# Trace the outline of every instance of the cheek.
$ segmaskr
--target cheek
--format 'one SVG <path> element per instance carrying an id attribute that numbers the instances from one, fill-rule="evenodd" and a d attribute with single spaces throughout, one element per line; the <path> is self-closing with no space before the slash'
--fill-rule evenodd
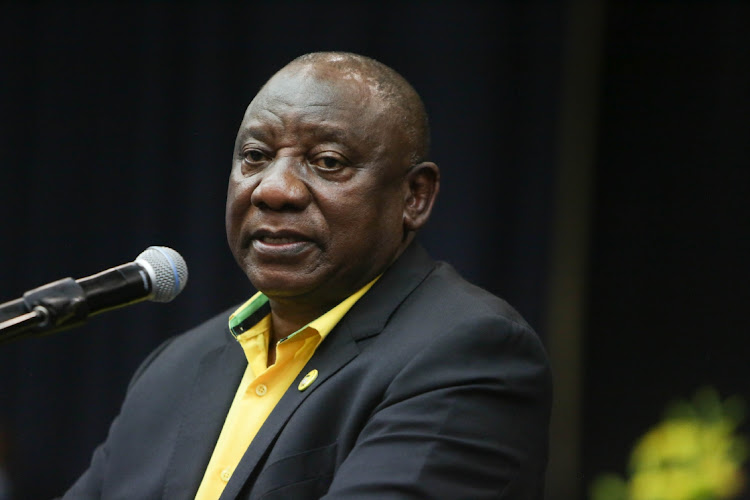
<path id="1" fill-rule="evenodd" d="M 389 240 L 399 240 L 403 227 L 403 197 L 397 189 L 386 190 L 381 188 L 363 195 L 361 191 L 341 192 L 338 196 L 319 200 L 320 205 L 326 214 L 326 218 L 333 231 L 333 237 L 339 236 L 341 242 L 346 242 L 347 246 L 361 246 L 373 242 L 383 242 L 384 238 Z"/>
<path id="2" fill-rule="evenodd" d="M 245 215 L 249 209 L 252 189 L 247 180 L 237 176 L 233 171 L 229 179 L 225 212 L 225 222 L 227 235 L 231 243 L 239 234 Z"/>

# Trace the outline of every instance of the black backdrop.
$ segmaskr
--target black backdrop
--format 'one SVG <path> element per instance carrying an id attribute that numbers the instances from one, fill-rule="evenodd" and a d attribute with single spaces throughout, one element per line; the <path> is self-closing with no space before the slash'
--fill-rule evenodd
<path id="1" fill-rule="evenodd" d="M 625 460 L 636 439 L 658 421 L 666 404 L 674 398 L 688 399 L 700 385 L 714 386 L 723 398 L 738 394 L 750 405 L 750 264 L 750 6 L 748 2 L 615 2 L 608 6 L 601 85 L 600 119 L 590 266 L 590 293 L 586 350 L 583 424 L 584 478 L 606 471 L 625 472 Z M 750 428 L 746 421 L 742 431 L 748 436 Z M 741 498 L 750 498 L 749 490 Z"/>
<path id="2" fill-rule="evenodd" d="M 452 261 L 467 277 L 508 298 L 537 326 L 542 317 L 554 166 L 554 147 L 562 30 L 562 6 L 531 7 L 518 4 L 448 3 L 428 6 L 420 3 L 382 2 L 376 4 L 249 2 L 242 6 L 187 4 L 140 6 L 113 5 L 2 7 L 0 18 L 0 148 L 2 231 L 0 300 L 14 299 L 25 290 L 64 276 L 82 277 L 132 259 L 149 244 L 175 247 L 187 260 L 191 276 L 185 292 L 169 305 L 143 304 L 95 318 L 78 330 L 0 347 L 0 415 L 10 439 L 9 465 L 19 498 L 44 498 L 60 492 L 85 468 L 94 445 L 103 439 L 136 364 L 158 343 L 253 293 L 227 250 L 223 227 L 224 200 L 234 135 L 248 101 L 271 74 L 297 55 L 314 50 L 349 50 L 378 58 L 404 74 L 423 95 L 434 126 L 433 159 L 443 167 L 443 191 L 423 241 L 434 256 Z"/>
<path id="3" fill-rule="evenodd" d="M 349 50 L 376 57 L 404 74 L 423 95 L 434 126 L 433 158 L 443 169 L 443 191 L 422 240 L 434 256 L 451 261 L 466 277 L 510 300 L 546 339 L 556 333 L 547 318 L 555 197 L 561 165 L 560 123 L 586 128 L 560 115 L 578 103 L 565 101 L 564 74 L 593 72 L 596 88 L 590 210 L 580 216 L 582 226 L 591 223 L 586 248 L 583 341 L 570 347 L 581 351 L 581 366 L 557 365 L 556 372 L 581 369 L 581 470 L 564 477 L 572 487 L 551 489 L 549 499 L 574 500 L 594 475 L 607 470 L 624 471 L 629 446 L 656 420 L 668 399 L 687 396 L 700 384 L 712 383 L 724 394 L 750 394 L 747 365 L 748 337 L 750 190 L 750 6 L 741 2 L 607 2 L 599 27 L 600 63 L 578 68 L 569 59 L 571 12 L 586 12 L 595 2 L 406 2 L 353 3 L 247 2 L 243 6 L 190 4 L 0 6 L 0 301 L 13 299 L 29 288 L 66 276 L 81 277 L 132 259 L 151 243 L 175 247 L 186 257 L 191 275 L 187 290 L 170 305 L 143 304 L 97 317 L 84 327 L 51 337 L 0 346 L 0 460 L 11 472 L 17 498 L 44 499 L 60 492 L 82 471 L 117 409 L 131 372 L 156 344 L 253 293 L 230 257 L 223 230 L 223 204 L 234 134 L 247 103 L 269 75 L 296 55 L 315 50 Z M 10 444 L 3 459 L 3 434 Z"/>

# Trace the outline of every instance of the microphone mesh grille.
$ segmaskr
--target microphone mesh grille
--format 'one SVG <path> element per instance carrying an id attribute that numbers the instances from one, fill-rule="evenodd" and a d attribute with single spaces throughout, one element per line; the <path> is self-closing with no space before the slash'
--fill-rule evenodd
<path id="1" fill-rule="evenodd" d="M 160 246 L 151 246 L 141 253 L 135 261 L 141 260 L 146 262 L 150 265 L 154 272 L 152 287 L 152 297 L 149 299 L 156 302 L 168 302 L 174 299 L 185 287 L 188 277 L 187 265 L 181 255 L 176 251 L 168 247 Z"/>

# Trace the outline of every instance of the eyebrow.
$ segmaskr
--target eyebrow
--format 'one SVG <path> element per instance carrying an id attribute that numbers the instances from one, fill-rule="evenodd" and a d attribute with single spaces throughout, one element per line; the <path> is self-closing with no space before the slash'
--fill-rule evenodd
<path id="1" fill-rule="evenodd" d="M 335 127 L 322 125 L 313 129 L 313 134 L 316 139 L 330 142 L 347 143 L 351 138 L 351 133 L 346 129 L 339 127 Z"/>
<path id="2" fill-rule="evenodd" d="M 241 129 L 238 135 L 238 141 L 244 141 L 251 137 L 256 138 L 263 142 L 269 142 L 273 138 L 275 134 L 270 130 L 266 127 L 254 126 L 249 126 Z"/>

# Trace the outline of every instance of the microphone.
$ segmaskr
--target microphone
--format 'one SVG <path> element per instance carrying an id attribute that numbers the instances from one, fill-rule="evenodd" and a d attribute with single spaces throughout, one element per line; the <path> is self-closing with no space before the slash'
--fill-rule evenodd
<path id="1" fill-rule="evenodd" d="M 0 342 L 18 338 L 23 334 L 32 335 L 47 334 L 82 324 L 89 316 L 142 301 L 168 302 L 174 299 L 184 288 L 188 278 L 187 266 L 181 255 L 171 248 L 160 246 L 151 246 L 141 253 L 134 262 L 127 263 L 78 280 L 65 278 L 28 291 L 20 298 L 0 305 Z"/>

